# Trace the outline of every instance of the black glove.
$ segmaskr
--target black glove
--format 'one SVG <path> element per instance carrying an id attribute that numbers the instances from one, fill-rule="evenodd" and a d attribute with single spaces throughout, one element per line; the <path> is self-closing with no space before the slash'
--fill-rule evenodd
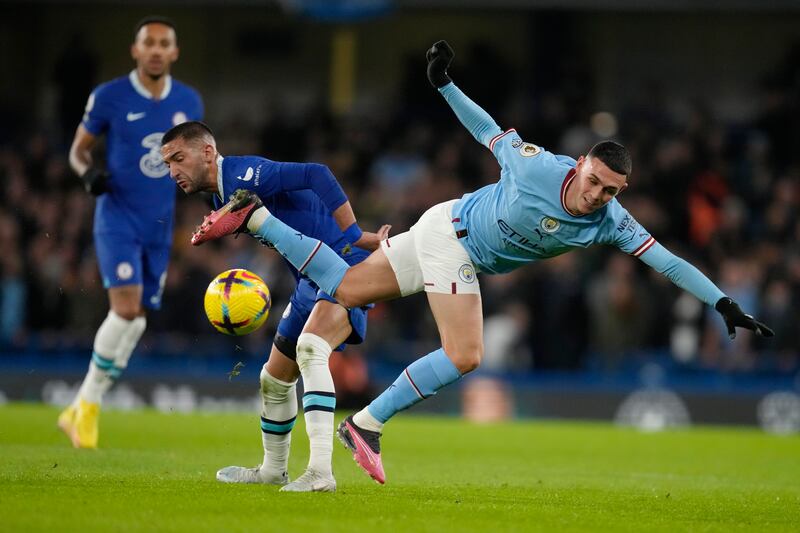
<path id="1" fill-rule="evenodd" d="M 774 331 L 764 324 L 754 319 L 752 315 L 746 314 L 742 311 L 738 304 L 728 297 L 723 297 L 716 303 L 715 308 L 722 316 L 726 324 L 730 339 L 736 338 L 736 326 L 754 331 L 759 336 L 770 337 L 774 336 Z"/>
<path id="2" fill-rule="evenodd" d="M 108 191 L 108 184 L 109 174 L 104 170 L 95 167 L 91 167 L 80 177 L 84 183 L 84 187 L 87 192 L 95 196 L 98 196 Z"/>
<path id="3" fill-rule="evenodd" d="M 455 55 L 453 50 L 446 41 L 440 40 L 432 45 L 432 47 L 427 51 L 426 56 L 428 62 L 427 69 L 427 75 L 430 82 L 435 88 L 440 88 L 452 82 L 451 78 L 447 75 L 447 69 L 450 65 Z"/>

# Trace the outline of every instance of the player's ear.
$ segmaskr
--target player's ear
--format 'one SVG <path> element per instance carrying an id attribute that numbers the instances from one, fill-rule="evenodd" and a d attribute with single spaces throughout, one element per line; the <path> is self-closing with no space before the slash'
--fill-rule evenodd
<path id="1" fill-rule="evenodd" d="M 203 154 L 205 162 L 209 163 L 213 161 L 215 154 L 215 150 L 214 146 L 206 142 L 203 147 Z"/>
<path id="2" fill-rule="evenodd" d="M 628 182 L 624 183 L 617 194 L 619 195 L 620 194 L 626 189 L 628 188 Z"/>
<path id="3" fill-rule="evenodd" d="M 137 59 L 136 44 L 135 42 L 131 44 L 130 49 L 131 56 L 134 61 L 138 60 Z"/>
<path id="4" fill-rule="evenodd" d="M 179 56 L 179 48 L 176 43 L 174 50 L 172 54 L 172 62 L 174 62 L 178 60 Z"/>

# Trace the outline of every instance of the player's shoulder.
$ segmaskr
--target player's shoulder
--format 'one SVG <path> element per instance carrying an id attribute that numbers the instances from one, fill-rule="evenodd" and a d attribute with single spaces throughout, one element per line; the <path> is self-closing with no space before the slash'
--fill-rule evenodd
<path id="1" fill-rule="evenodd" d="M 600 223 L 610 235 L 611 233 L 624 231 L 630 224 L 634 223 L 631 216 L 625 208 L 620 203 L 615 197 L 608 204 L 603 207 L 599 214 L 601 215 Z"/>
<path id="2" fill-rule="evenodd" d="M 201 96 L 198 90 L 195 87 L 174 78 L 172 80 L 173 89 L 178 95 L 201 99 Z"/>
<path id="3" fill-rule="evenodd" d="M 223 171 L 226 177 L 235 177 L 245 182 L 247 182 L 254 178 L 256 174 L 261 175 L 263 168 L 275 163 L 270 160 L 260 156 L 248 155 L 241 155 L 239 156 L 225 156 L 223 160 Z"/>
<path id="4" fill-rule="evenodd" d="M 523 140 L 522 136 L 515 130 L 511 129 L 493 140 L 490 146 L 498 155 L 511 162 L 523 165 L 533 165 L 553 168 L 556 172 L 562 176 L 577 164 L 576 160 L 568 156 L 556 154 L 535 143 Z"/>
<path id="5" fill-rule="evenodd" d="M 95 99 L 117 99 L 122 94 L 129 90 L 130 84 L 127 76 L 121 76 L 102 83 L 96 86 L 92 92 Z"/>

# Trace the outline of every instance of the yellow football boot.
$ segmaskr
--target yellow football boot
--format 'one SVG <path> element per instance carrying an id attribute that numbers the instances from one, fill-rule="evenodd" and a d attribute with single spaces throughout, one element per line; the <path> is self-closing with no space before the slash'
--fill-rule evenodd
<path id="1" fill-rule="evenodd" d="M 75 417 L 77 409 L 76 406 L 71 404 L 61 412 L 58 418 L 57 425 L 70 439 L 73 431 Z"/>
<path id="2" fill-rule="evenodd" d="M 80 399 L 78 407 L 76 411 L 72 430 L 70 437 L 75 448 L 86 448 L 93 449 L 97 448 L 98 436 L 98 423 L 100 407 L 99 403 L 93 403 Z"/>

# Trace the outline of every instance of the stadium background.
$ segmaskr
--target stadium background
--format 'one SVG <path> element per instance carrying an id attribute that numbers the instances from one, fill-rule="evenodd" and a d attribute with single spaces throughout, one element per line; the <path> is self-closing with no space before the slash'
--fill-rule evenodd
<path id="1" fill-rule="evenodd" d="M 107 310 L 91 242 L 92 201 L 67 166 L 67 150 L 91 87 L 132 69 L 128 51 L 134 22 L 154 12 L 175 18 L 182 55 L 172 74 L 200 89 L 222 154 L 254 153 L 277 159 L 326 162 L 345 186 L 364 229 L 391 222 L 394 234 L 405 230 L 425 208 L 498 178 L 495 160 L 469 136 L 425 78 L 424 52 L 433 41 L 446 37 L 457 51 L 453 79 L 504 127 L 515 127 L 525 139 L 576 157 L 600 138 L 614 136 L 633 150 L 634 174 L 621 202 L 666 246 L 699 266 L 729 294 L 777 331 L 770 343 L 743 333 L 728 343 L 720 318 L 631 257 L 603 248 L 579 251 L 502 276 L 482 278 L 486 324 L 486 359 L 480 371 L 423 407 L 482 419 L 518 415 L 626 419 L 652 428 L 688 422 L 765 423 L 778 432 L 800 428 L 800 340 L 793 329 L 800 323 L 800 221 L 798 217 L 800 158 L 800 12 L 794 2 L 578 2 L 383 2 L 173 2 L 119 6 L 115 3 L 0 3 L 0 212 L 0 398 L 65 402 L 85 370 L 94 333 Z M 124 378 L 106 402 L 124 408 L 147 402 L 164 409 L 255 407 L 257 375 L 293 283 L 276 255 L 244 237 L 193 250 L 186 237 L 208 208 L 200 199 L 179 197 L 175 244 L 162 311 L 149 315 L 148 328 Z M 355 406 L 381 389 L 409 360 L 436 347 L 438 337 L 422 295 L 378 306 L 371 314 L 368 342 L 333 360 L 340 406 Z M 213 332 L 202 314 L 202 292 L 213 275 L 235 265 L 261 273 L 273 290 L 274 306 L 267 328 L 246 338 L 231 340 Z M 239 376 L 227 375 L 239 360 L 245 364 Z"/>

